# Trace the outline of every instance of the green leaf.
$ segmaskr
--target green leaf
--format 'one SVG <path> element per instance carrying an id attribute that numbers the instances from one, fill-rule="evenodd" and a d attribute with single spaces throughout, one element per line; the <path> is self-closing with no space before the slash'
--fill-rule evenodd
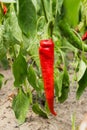
<path id="1" fill-rule="evenodd" d="M 62 85 L 63 77 L 64 73 L 62 72 L 58 72 L 58 74 L 56 69 L 55 82 L 55 93 L 57 97 L 60 97 L 62 93 Z"/>
<path id="2" fill-rule="evenodd" d="M 52 0 L 52 12 L 53 16 L 55 16 L 57 12 L 57 9 L 56 8 L 58 4 L 56 3 L 59 1 L 55 0 Z"/>
<path id="3" fill-rule="evenodd" d="M 0 60 L 4 57 L 7 51 L 8 50 L 4 47 L 3 43 L 0 43 Z"/>
<path id="4" fill-rule="evenodd" d="M 52 19 L 53 19 L 53 18 L 57 13 L 58 10 L 59 14 L 61 13 L 61 9 L 63 2 L 63 0 L 43 0 L 43 2 L 46 14 L 48 22 L 49 21 Z M 48 7 L 49 7 L 49 8 L 48 9 Z"/>
<path id="5" fill-rule="evenodd" d="M 87 86 L 87 68 L 84 74 L 80 80 L 79 79 L 78 86 L 79 84 L 76 94 L 77 99 L 79 99 L 81 95 L 82 95 L 84 91 Z"/>
<path id="6" fill-rule="evenodd" d="M 2 58 L 0 62 L 3 67 L 3 69 L 7 70 L 9 68 L 9 64 L 8 59 L 6 56 Z"/>
<path id="7" fill-rule="evenodd" d="M 32 87 L 36 90 L 38 90 L 39 89 L 37 85 L 37 80 L 35 71 L 32 66 L 29 66 L 28 71 L 27 78 L 28 76 L 28 81 Z"/>
<path id="8" fill-rule="evenodd" d="M 4 77 L 0 72 L 0 90 L 2 87 Z"/>
<path id="9" fill-rule="evenodd" d="M 82 0 L 81 9 L 81 19 L 82 23 L 81 21 L 82 25 L 84 24 L 83 21 L 85 21 L 85 27 L 87 24 L 87 0 Z"/>
<path id="10" fill-rule="evenodd" d="M 62 93 L 60 97 L 58 99 L 60 103 L 64 102 L 68 97 L 69 89 L 70 82 L 69 81 L 69 76 L 67 71 L 65 67 L 63 74 L 62 88 L 61 94 Z"/>
<path id="11" fill-rule="evenodd" d="M 0 2 L 7 3 L 16 3 L 16 0 L 0 0 Z"/>
<path id="12" fill-rule="evenodd" d="M 42 79 L 38 78 L 37 83 L 38 83 L 38 87 L 40 92 L 43 91 L 44 87 L 42 78 L 40 78 Z"/>
<path id="13" fill-rule="evenodd" d="M 36 65 L 39 66 L 39 62 L 38 49 L 38 44 L 36 44 L 40 42 L 39 41 L 38 42 L 36 38 L 32 41 L 31 42 L 29 45 L 29 48 L 27 50 L 28 53 L 32 58 L 35 62 Z M 33 44 L 32 45 L 32 43 L 33 43 Z"/>
<path id="14" fill-rule="evenodd" d="M 57 9 L 60 15 L 61 13 L 61 8 L 64 0 L 56 0 L 58 1 L 57 4 L 56 11 Z"/>
<path id="15" fill-rule="evenodd" d="M 60 97 L 62 93 L 61 94 L 62 90 L 62 86 L 63 76 L 63 72 L 59 72 L 56 68 L 55 73 L 55 93 L 57 97 Z"/>
<path id="16" fill-rule="evenodd" d="M 18 56 L 14 62 L 13 65 L 13 73 L 15 80 L 14 84 L 16 87 L 20 87 L 20 84 L 21 86 L 24 81 L 27 75 L 27 64 L 25 59 L 21 53 L 21 51 Z"/>
<path id="17" fill-rule="evenodd" d="M 85 21 L 86 25 L 84 26 L 87 26 L 87 1 L 84 0 L 83 4 L 84 6 L 83 7 L 84 9 L 82 13 L 83 17 L 85 17 Z M 84 12 L 84 16 L 83 14 Z"/>
<path id="18" fill-rule="evenodd" d="M 33 3 L 36 9 L 37 9 L 38 3 L 38 1 L 34 0 L 32 0 Z"/>
<path id="19" fill-rule="evenodd" d="M 70 25 L 75 27 L 78 23 L 79 17 L 79 12 L 80 4 L 81 0 L 64 0 L 64 7 L 65 19 L 67 19 L 67 20 Z"/>
<path id="20" fill-rule="evenodd" d="M 17 96 L 14 97 L 12 107 L 15 113 L 16 118 L 18 119 L 20 123 L 23 123 L 25 121 L 26 115 L 28 111 L 30 103 L 29 98 L 20 88 L 18 95 L 17 93 Z"/>
<path id="21" fill-rule="evenodd" d="M 35 113 L 45 118 L 48 118 L 47 113 L 44 111 L 42 109 L 39 105 L 40 104 L 35 103 L 37 104 L 33 104 L 32 109 Z"/>
<path id="22" fill-rule="evenodd" d="M 79 66 L 79 70 L 77 74 L 77 81 L 80 81 L 83 76 L 85 72 L 87 67 L 84 61 L 81 60 Z"/>
<path id="23" fill-rule="evenodd" d="M 5 48 L 10 48 L 10 47 L 13 47 L 15 44 L 19 44 L 19 41 L 18 41 L 19 39 L 16 38 L 14 35 L 14 33 L 12 33 L 13 32 L 12 30 L 17 31 L 15 30 L 16 29 L 16 27 L 13 27 L 13 25 L 12 25 L 13 23 L 12 23 L 12 18 L 13 16 L 11 17 L 11 14 L 9 13 L 9 18 L 8 18 L 4 21 L 4 29 L 6 30 L 4 31 L 4 35 L 3 35 L 3 43 L 4 43 Z M 13 20 L 14 22 L 15 20 Z M 17 24 L 15 26 L 17 26 Z M 19 29 L 18 29 L 19 32 Z M 14 15 L 14 14 L 13 15 Z M 15 28 L 15 29 L 14 28 Z"/>
<path id="24" fill-rule="evenodd" d="M 18 22 L 24 34 L 25 34 L 29 37 L 34 38 L 36 34 L 36 11 L 34 6 L 31 0 L 19 0 L 19 11 L 18 18 Z"/>
<path id="25" fill-rule="evenodd" d="M 17 40 L 20 42 L 22 42 L 23 41 L 22 36 L 22 32 L 18 24 L 18 20 L 15 12 L 14 7 L 12 4 L 10 7 L 10 17 L 9 15 L 10 27 L 11 33 L 15 38 Z"/>
<path id="26" fill-rule="evenodd" d="M 44 33 L 44 29 L 46 22 L 45 23 L 45 18 L 46 17 L 42 16 L 38 19 L 38 25 L 37 23 L 38 26 L 37 27 L 38 35 L 42 35 Z"/>
<path id="27" fill-rule="evenodd" d="M 7 49 L 5 45 L 4 44 L 3 36 L 5 31 L 4 25 L 1 25 L 0 28 L 0 59 L 2 59 L 5 55 L 7 51 Z"/>
<path id="28" fill-rule="evenodd" d="M 41 17 L 43 13 L 43 10 L 41 0 L 35 1 L 37 0 L 32 0 L 32 1 L 35 6 L 37 12 L 37 16 Z"/>
<path id="29" fill-rule="evenodd" d="M 46 12 L 47 19 L 49 22 L 51 18 L 52 20 L 52 0 L 43 0 L 44 7 Z M 49 7 L 49 8 L 48 9 L 48 7 Z"/>

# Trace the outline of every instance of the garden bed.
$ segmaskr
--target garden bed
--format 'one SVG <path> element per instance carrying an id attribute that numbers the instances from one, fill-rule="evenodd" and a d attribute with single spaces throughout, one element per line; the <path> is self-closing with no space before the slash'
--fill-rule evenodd
<path id="1" fill-rule="evenodd" d="M 11 70 L 6 70 L 0 69 L 0 71 L 3 75 L 4 74 L 6 80 L 8 80 L 5 86 L 4 84 L 2 88 L 0 91 L 0 130 L 33 130 L 70 130 L 72 129 L 72 125 L 71 116 L 75 115 L 76 118 L 75 123 L 76 121 L 76 126 L 79 126 L 80 122 L 81 121 L 83 117 L 86 112 L 87 108 L 87 89 L 82 96 L 79 101 L 76 101 L 75 90 L 76 92 L 76 86 L 77 86 L 75 82 L 73 82 L 73 78 L 72 71 L 74 70 L 70 70 L 70 72 L 69 72 L 71 76 L 70 77 L 71 82 L 70 89 L 69 97 L 63 104 L 57 103 L 55 103 L 55 109 L 57 113 L 57 115 L 56 117 L 51 115 L 49 115 L 49 119 L 44 119 L 41 117 L 40 117 L 37 115 L 30 109 L 29 110 L 25 123 L 21 125 L 19 125 L 15 117 L 14 113 L 12 109 L 12 100 L 11 98 L 13 94 L 14 96 L 15 90 L 13 86 L 13 79 L 12 75 Z"/>

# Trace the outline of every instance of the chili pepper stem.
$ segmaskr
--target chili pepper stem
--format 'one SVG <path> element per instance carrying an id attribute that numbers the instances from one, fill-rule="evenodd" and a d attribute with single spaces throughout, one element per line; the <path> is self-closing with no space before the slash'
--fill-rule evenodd
<path id="1" fill-rule="evenodd" d="M 50 37 L 52 37 L 53 31 L 53 26 L 54 28 L 53 21 L 51 20 L 48 25 L 48 33 Z"/>

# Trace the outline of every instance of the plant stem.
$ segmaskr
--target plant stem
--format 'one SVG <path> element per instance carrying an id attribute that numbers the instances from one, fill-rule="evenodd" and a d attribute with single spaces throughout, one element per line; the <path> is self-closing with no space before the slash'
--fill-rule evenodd
<path id="1" fill-rule="evenodd" d="M 59 49 L 60 55 L 61 55 L 64 66 L 65 67 L 66 66 L 64 56 L 62 51 L 60 50 L 62 49 Z"/>
<path id="2" fill-rule="evenodd" d="M 19 13 L 19 1 L 17 0 L 16 8 L 17 10 L 17 16 Z"/>
<path id="3" fill-rule="evenodd" d="M 44 15 L 47 23 L 48 23 L 47 15 L 46 12 L 44 2 L 44 0 L 41 0 L 41 1 L 43 8 Z"/>
<path id="4" fill-rule="evenodd" d="M 48 27 L 49 31 L 50 37 L 52 37 L 53 31 L 53 26 L 54 28 L 53 22 L 52 20 L 49 24 L 49 29 Z"/>
<path id="5" fill-rule="evenodd" d="M 16 54 L 14 46 L 12 46 L 13 51 L 14 55 L 15 60 L 16 58 Z"/>
<path id="6" fill-rule="evenodd" d="M 50 7 L 51 19 L 53 17 L 52 14 L 52 0 L 50 0 Z"/>

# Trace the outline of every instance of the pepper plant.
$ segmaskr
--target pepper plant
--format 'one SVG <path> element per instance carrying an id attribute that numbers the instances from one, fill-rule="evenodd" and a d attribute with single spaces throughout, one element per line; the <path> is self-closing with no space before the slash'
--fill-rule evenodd
<path id="1" fill-rule="evenodd" d="M 54 110 L 54 96 L 57 102 L 63 103 L 68 97 L 68 95 L 70 88 L 69 72 L 68 68 L 69 62 L 67 59 L 67 55 L 69 51 L 73 53 L 73 60 L 74 66 L 72 66 L 74 69 L 74 73 L 76 73 L 76 80 L 78 85 L 76 95 L 78 100 L 82 94 L 87 86 L 87 63 L 86 56 L 87 48 L 86 39 L 84 35 L 86 30 L 87 22 L 87 10 L 86 12 L 87 4 L 87 0 L 46 0 L 25 0 L 27 1 L 19 0 L 1 0 L 0 5 L 0 60 L 5 59 L 9 62 L 14 78 L 14 86 L 17 91 L 13 100 L 12 107 L 15 113 L 16 118 L 22 123 L 25 121 L 26 115 L 30 107 L 32 107 L 32 110 L 37 114 L 44 117 L 44 118 L 48 118 L 48 115 L 50 112 L 55 115 L 58 114 Z M 1 89 L 2 82 L 4 77 L 0 73 L 0 87 Z"/>

